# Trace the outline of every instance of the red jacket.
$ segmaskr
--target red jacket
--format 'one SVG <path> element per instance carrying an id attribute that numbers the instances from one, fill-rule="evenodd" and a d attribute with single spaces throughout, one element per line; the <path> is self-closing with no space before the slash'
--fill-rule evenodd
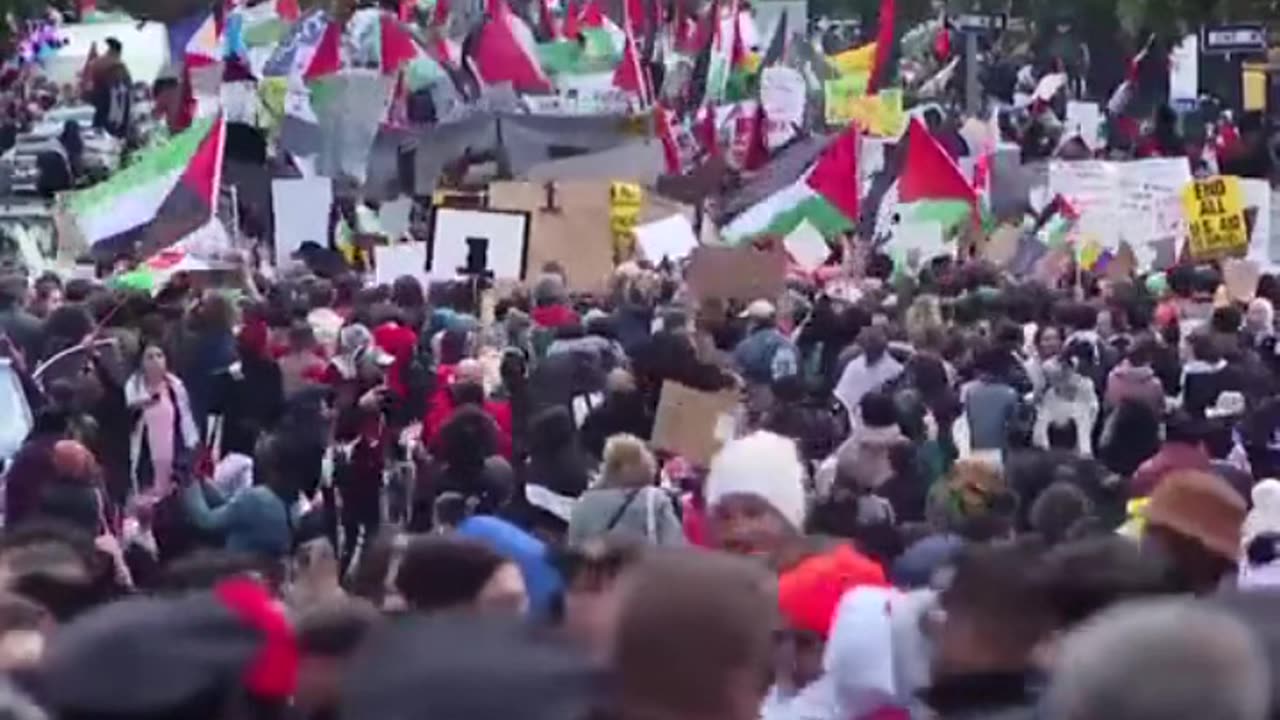
<path id="1" fill-rule="evenodd" d="M 387 385 L 396 396 L 402 398 L 406 395 L 407 389 L 402 375 L 411 361 L 417 344 L 417 335 L 413 330 L 393 322 L 387 322 L 374 329 L 372 334 L 375 342 L 381 349 L 392 356 L 394 360 L 387 373 Z"/>
<path id="2" fill-rule="evenodd" d="M 538 326 L 546 328 L 556 328 L 579 324 L 580 320 L 579 315 L 566 305 L 560 304 L 537 307 L 531 311 L 531 318 Z"/>
<path id="3" fill-rule="evenodd" d="M 437 382 L 436 389 L 429 401 L 422 425 L 422 441 L 425 447 L 434 450 L 439 431 L 451 417 L 456 409 L 452 396 L 449 391 L 456 373 L 456 365 L 442 365 L 437 368 Z M 509 403 L 491 400 L 487 400 L 482 408 L 496 423 L 498 430 L 498 451 L 504 458 L 512 459 L 512 432 L 513 424 L 512 413 Z"/>
<path id="4" fill-rule="evenodd" d="M 1155 455 L 1145 461 L 1134 474 L 1130 482 L 1130 496 L 1135 498 L 1148 497 L 1168 474 L 1180 470 L 1198 470 L 1211 472 L 1211 462 L 1209 456 L 1201 447 L 1182 443 L 1166 442 Z"/>

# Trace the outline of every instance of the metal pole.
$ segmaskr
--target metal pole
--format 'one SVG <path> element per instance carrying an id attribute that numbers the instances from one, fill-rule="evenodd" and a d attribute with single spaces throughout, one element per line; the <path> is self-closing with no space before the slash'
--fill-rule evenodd
<path id="1" fill-rule="evenodd" d="M 965 91 L 965 105 L 966 113 L 970 116 L 976 115 L 980 108 L 980 96 L 978 74 L 978 38 L 976 32 L 970 30 L 965 32 L 965 58 L 966 68 Z"/>

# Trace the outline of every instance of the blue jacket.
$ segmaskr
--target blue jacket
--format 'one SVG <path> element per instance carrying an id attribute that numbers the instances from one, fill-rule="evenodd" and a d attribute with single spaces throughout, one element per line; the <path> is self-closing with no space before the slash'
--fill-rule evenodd
<path id="1" fill-rule="evenodd" d="M 286 557 L 291 551 L 292 534 L 288 508 L 275 492 L 263 485 L 256 485 L 239 492 L 228 502 L 215 508 L 210 508 L 199 486 L 192 484 L 186 488 L 184 498 L 187 509 L 197 527 L 208 532 L 219 532 L 225 535 L 225 546 L 228 551 L 278 558 Z"/>
<path id="2" fill-rule="evenodd" d="M 799 365 L 797 349 L 790 339 L 775 327 L 757 329 L 739 343 L 733 353 L 735 363 L 748 382 L 769 385 L 775 380 L 797 374 L 799 370 Z"/>

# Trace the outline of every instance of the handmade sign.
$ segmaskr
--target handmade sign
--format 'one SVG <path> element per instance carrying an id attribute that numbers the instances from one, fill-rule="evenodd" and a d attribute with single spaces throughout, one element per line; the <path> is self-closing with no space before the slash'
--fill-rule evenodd
<path id="1" fill-rule="evenodd" d="M 1248 229 L 1245 220 L 1243 195 L 1236 177 L 1218 176 L 1191 182 L 1183 192 L 1183 203 L 1188 220 L 1189 232 L 1188 250 L 1193 259 L 1202 260 L 1246 254 L 1249 243 Z"/>
<path id="2" fill-rule="evenodd" d="M 798 70 L 782 66 L 772 66 L 762 70 L 760 77 L 760 100 L 767 122 L 767 143 L 770 148 L 780 147 L 794 137 L 798 128 L 803 126 L 806 103 L 806 87 L 804 78 Z"/>
<path id="3" fill-rule="evenodd" d="M 440 280 L 450 280 L 463 276 L 476 276 L 485 275 L 494 280 L 523 280 L 526 274 L 529 254 L 529 214 L 517 211 L 483 210 L 441 207 L 434 211 L 431 238 L 426 250 L 426 267 L 430 278 Z"/>
<path id="4" fill-rule="evenodd" d="M 696 467 L 707 467 L 714 455 L 726 441 L 732 440 L 736 432 L 736 422 L 733 411 L 738 401 L 736 392 L 702 392 L 672 381 L 665 381 L 662 388 L 652 436 L 652 446 L 679 455 Z"/>
<path id="5" fill-rule="evenodd" d="M 557 262 L 564 268 L 570 289 L 578 291 L 596 291 L 604 288 L 614 266 L 611 244 L 609 188 L 598 182 L 576 181 L 557 182 L 551 183 L 503 182 L 490 183 L 488 187 L 488 205 L 490 209 L 522 211 L 530 216 L 530 234 L 527 266 L 536 270 L 553 261 Z"/>
<path id="6" fill-rule="evenodd" d="M 612 234 L 615 259 L 622 259 L 630 256 L 634 247 L 634 230 L 638 222 L 644 197 L 643 190 L 639 184 L 628 182 L 613 182 L 610 186 L 610 229 Z"/>
<path id="7" fill-rule="evenodd" d="M 1257 286 L 1261 276 L 1261 270 L 1258 264 L 1252 260 L 1232 258 L 1228 258 L 1222 264 L 1223 281 L 1227 295 L 1233 301 L 1244 303 L 1250 302 L 1256 294 Z"/>
<path id="8" fill-rule="evenodd" d="M 775 249 L 766 251 L 750 247 L 714 247 L 700 246 L 692 252 L 688 278 L 689 284 L 694 296 L 701 300 L 711 299 L 752 301 L 759 299 L 775 299 L 784 291 L 787 257 L 785 251 Z"/>

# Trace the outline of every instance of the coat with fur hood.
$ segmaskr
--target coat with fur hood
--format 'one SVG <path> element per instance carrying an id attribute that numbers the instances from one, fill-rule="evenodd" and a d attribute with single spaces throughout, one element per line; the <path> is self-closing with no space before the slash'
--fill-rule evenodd
<path id="1" fill-rule="evenodd" d="M 845 465 L 854 469 L 854 479 L 860 488 L 873 491 L 880 488 L 894 476 L 893 451 L 909 442 L 896 425 L 881 427 L 861 426 L 854 428 L 849 438 L 819 468 L 816 474 L 815 483 L 820 494 L 828 494 L 835 482 L 838 466 Z"/>
<path id="2" fill-rule="evenodd" d="M 1164 409 L 1164 389 L 1154 370 L 1149 366 L 1131 364 L 1126 360 L 1112 370 L 1108 377 L 1105 394 L 1106 405 L 1111 408 L 1119 407 L 1125 400 L 1135 400 L 1145 403 L 1158 414 L 1162 414 Z"/>

